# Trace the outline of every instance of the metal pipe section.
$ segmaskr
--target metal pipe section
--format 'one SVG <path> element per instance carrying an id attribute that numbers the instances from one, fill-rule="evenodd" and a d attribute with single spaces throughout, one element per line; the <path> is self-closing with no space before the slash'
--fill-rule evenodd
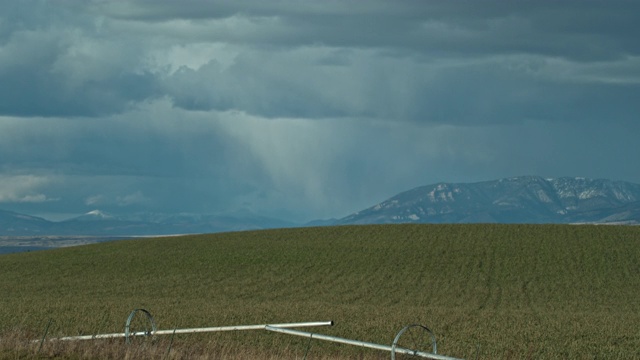
<path id="1" fill-rule="evenodd" d="M 333 326 L 333 321 L 329 321 L 325 322 L 316 322 L 294 323 L 273 324 L 255 325 L 249 325 L 227 326 L 220 327 L 198 328 L 187 329 L 165 330 L 160 330 L 153 333 L 155 335 L 172 334 L 175 330 L 175 334 L 189 333 L 212 332 L 232 331 L 239 330 L 262 330 L 269 326 L 279 328 L 311 327 L 320 326 Z"/>
<path id="2" fill-rule="evenodd" d="M 132 332 L 127 335 L 129 336 L 156 335 L 177 334 L 191 333 L 214 332 L 245 330 L 262 330 L 267 327 L 280 328 L 310 327 L 321 326 L 333 326 L 334 322 L 332 321 L 325 321 L 323 322 L 309 322 L 291 323 L 273 324 L 251 325 L 226 326 L 218 327 L 196 328 L 192 328 L 168 330 L 158 330 L 150 333 L 146 332 Z M 78 336 L 73 336 L 57 338 L 50 340 L 59 340 L 63 341 L 74 340 L 81 340 L 102 339 L 111 338 L 126 337 L 127 333 L 113 333 L 109 334 L 102 334 Z"/>
<path id="3" fill-rule="evenodd" d="M 334 342 L 358 346 L 391 352 L 393 350 L 391 346 L 384 345 L 349 339 L 314 333 L 307 332 L 282 328 L 273 327 L 268 325 L 265 330 L 287 334 Z M 436 360 L 463 360 L 461 359 L 425 352 L 396 347 L 394 352 L 398 353 L 412 355 L 424 358 Z"/>

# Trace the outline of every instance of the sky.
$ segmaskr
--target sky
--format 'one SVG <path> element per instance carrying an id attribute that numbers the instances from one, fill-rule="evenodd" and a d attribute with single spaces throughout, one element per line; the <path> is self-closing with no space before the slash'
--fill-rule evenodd
<path id="1" fill-rule="evenodd" d="M 640 183 L 640 1 L 442 1 L 374 0 L 362 1 L 308 0 L 170 1 L 166 0 L 92 1 L 0 0 L 0 209 L 60 220 L 97 209 L 117 215 L 143 212 L 215 214 L 242 211 L 298 222 L 343 217 L 415 187 L 442 182 L 474 182 L 524 175 L 602 178 Z"/>

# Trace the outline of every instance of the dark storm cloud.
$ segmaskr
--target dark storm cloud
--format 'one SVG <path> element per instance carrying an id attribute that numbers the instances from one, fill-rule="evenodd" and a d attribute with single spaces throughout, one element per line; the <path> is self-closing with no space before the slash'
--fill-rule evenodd
<path id="1" fill-rule="evenodd" d="M 99 208 L 109 211 L 215 212 L 246 207 L 263 214 L 298 220 L 347 215 L 412 187 L 440 181 L 477 181 L 517 175 L 602 177 L 640 182 L 640 173 L 632 162 L 640 152 L 634 135 L 639 133 L 640 93 L 640 3 L 620 1 L 352 1 L 168 1 L 66 1 L 9 1 L 0 12 L 0 205 L 27 212 L 76 213 Z"/>
<path id="2" fill-rule="evenodd" d="M 579 78 L 569 79 L 560 79 L 561 75 L 553 72 L 545 74 L 542 68 L 532 72 L 519 69 L 503 63 L 489 63 L 444 69 L 427 81 L 420 81 L 411 92 L 415 98 L 404 114 L 393 114 L 398 118 L 405 118 L 419 121 L 473 126 L 500 123 L 504 124 L 517 123 L 531 119 L 548 122 L 562 122 L 583 123 L 607 121 L 625 123 L 635 123 L 637 119 L 636 115 L 640 110 L 640 83 L 612 83 L 587 81 Z"/>
<path id="3" fill-rule="evenodd" d="M 138 102 L 154 96 L 155 78 L 149 74 L 114 74 L 114 78 L 87 82 L 71 88 L 66 87 L 67 78 L 61 76 L 51 75 L 49 63 L 31 66 L 35 64 L 23 64 L 13 67 L 5 67 L 6 72 L 0 71 L 0 88 L 0 113 L 7 115 L 26 116 L 98 116 L 121 112 Z"/>
<path id="4" fill-rule="evenodd" d="M 192 110 L 216 110 L 223 111 L 235 109 L 266 117 L 306 117 L 317 118 L 361 115 L 356 109 L 350 108 L 349 98 L 337 99 L 330 92 L 345 92 L 343 86 L 344 78 L 340 79 L 336 73 L 322 69 L 304 59 L 304 54 L 298 54 L 303 58 L 295 59 L 299 55 L 290 53 L 285 55 L 268 53 L 251 52 L 251 54 L 238 56 L 233 66 L 223 70 L 218 63 L 212 62 L 196 70 L 183 68 L 168 77 L 164 83 L 164 90 L 173 100 L 176 106 Z M 321 78 L 323 73 L 328 77 Z"/>
<path id="5" fill-rule="evenodd" d="M 192 1 L 189 6 L 171 1 L 144 1 L 123 3 L 102 3 L 99 12 L 130 21 L 159 22 L 178 19 L 193 20 L 222 19 L 233 17 L 247 18 L 261 24 L 260 31 L 242 30 L 223 34 L 227 39 L 218 39 L 216 31 L 207 34 L 213 40 L 227 40 L 266 45 L 283 45 L 296 46 L 312 44 L 340 47 L 405 48 L 421 53 L 467 55 L 531 53 L 585 60 L 608 59 L 639 53 L 640 49 L 635 31 L 640 4 L 632 1 L 611 1 L 607 2 L 587 1 L 524 1 L 516 2 L 494 1 L 375 1 L 359 2 L 325 1 L 321 3 L 294 1 L 225 1 L 212 4 L 207 1 Z"/>
<path id="6" fill-rule="evenodd" d="M 315 58 L 310 61 L 303 51 L 280 54 L 248 52 L 238 57 L 234 65 L 223 70 L 217 63 L 210 63 L 196 70 L 186 68 L 172 74 L 164 83 L 164 91 L 171 96 L 176 106 L 194 110 L 221 110 L 238 109 L 265 117 L 367 117 L 381 119 L 478 126 L 485 124 L 518 122 L 529 119 L 557 122 L 613 121 L 627 123 L 636 121 L 636 115 L 640 110 L 640 81 L 633 68 L 620 75 L 614 68 L 602 74 L 587 69 L 585 73 L 566 74 L 567 69 L 580 69 L 578 65 L 566 61 L 559 66 L 552 61 L 538 57 L 491 58 L 468 62 L 455 60 L 416 63 L 406 58 L 371 57 L 357 52 L 344 56 L 346 65 L 326 65 Z M 322 56 L 329 59 L 333 51 L 328 49 Z M 640 61 L 627 65 L 640 69 Z"/>
<path id="7" fill-rule="evenodd" d="M 162 92 L 172 98 L 176 106 L 193 110 L 239 110 L 265 117 L 369 117 L 381 119 L 472 125 L 517 121 L 530 118 L 549 121 L 571 121 L 598 120 L 608 108 L 616 108 L 616 119 L 629 122 L 637 111 L 638 59 L 639 46 L 635 38 L 636 4 L 623 2 L 603 4 L 595 2 L 580 3 L 578 12 L 574 3 L 540 2 L 511 3 L 499 2 L 368 2 L 352 6 L 331 2 L 320 4 L 281 1 L 266 5 L 261 2 L 226 2 L 213 6 L 203 2 L 195 2 L 190 9 L 171 2 L 144 2 L 122 5 L 108 5 L 103 12 L 137 25 L 131 29 L 154 31 L 181 39 L 192 37 L 204 41 L 224 42 L 240 47 L 231 67 L 223 67 L 215 61 L 196 69 L 184 68 L 162 78 Z M 565 69 L 582 68 L 591 64 L 600 64 L 605 74 L 596 82 L 589 73 L 568 77 L 553 67 L 556 61 L 563 61 Z M 608 83 L 603 77 L 621 67 L 628 68 Z M 334 53 L 341 53 L 339 65 L 330 61 Z M 636 73 L 631 82 L 618 81 Z M 593 109 L 582 113 L 579 108 Z"/>
<path id="8" fill-rule="evenodd" d="M 577 96 L 589 104 L 635 89 L 633 84 L 588 90 L 577 84 L 506 68 L 504 58 L 528 56 L 543 64 L 549 59 L 564 59 L 572 65 L 630 59 L 640 53 L 635 31 L 640 5 L 629 2 L 581 2 L 489 2 L 373 1 L 364 3 L 279 1 L 266 3 L 254 1 L 220 2 L 192 1 L 188 6 L 174 1 L 144 1 L 122 2 L 66 2 L 64 7 L 40 1 L 10 6 L 2 21 L 3 42 L 0 52 L 0 113 L 23 116 L 96 116 L 120 113 L 143 101 L 164 96 L 172 98 L 176 106 L 193 110 L 239 110 L 266 117 L 303 117 L 370 116 L 376 118 L 465 124 L 499 121 L 518 116 L 549 118 L 550 109 L 573 105 Z M 214 61 L 200 68 L 184 68 L 168 74 L 166 68 L 150 66 L 153 50 L 159 58 L 173 47 L 207 42 L 229 44 L 238 52 L 231 67 L 222 67 Z M 342 50 L 347 50 L 341 70 L 331 69 L 321 61 Z M 544 96 L 552 85 L 558 90 L 556 96 Z M 467 64 L 447 67 L 443 63 L 457 63 L 463 58 Z M 638 72 L 639 62 L 631 60 L 633 71 Z M 521 107 L 528 108 L 523 115 L 517 113 Z M 485 91 L 486 84 L 492 84 L 490 92 Z M 638 110 L 627 105 L 627 112 Z M 327 49 L 323 55 L 314 50 Z M 398 76 L 408 81 L 398 83 Z M 362 67 L 371 71 L 363 75 Z"/>
<path id="9" fill-rule="evenodd" d="M 97 23 L 70 8 L 47 2 L 12 2 L 0 16 L 1 31 L 0 56 L 0 114 L 22 116 L 98 116 L 120 112 L 139 102 L 157 96 L 155 76 L 136 66 L 140 56 L 135 41 L 126 42 L 113 38 L 102 32 Z"/>
<path id="10" fill-rule="evenodd" d="M 29 168 L 40 171 L 56 171 L 83 176 L 105 176 L 109 175 L 149 177 L 188 177 L 202 175 L 213 175 L 206 173 L 225 166 L 224 149 L 229 146 L 228 140 L 216 133 L 215 121 L 185 120 L 176 125 L 167 124 L 167 120 L 138 112 L 116 118 L 106 119 L 78 118 L 71 119 L 49 118 L 30 119 L 26 121 L 3 119 L 0 149 L 5 156 L 0 159 L 0 167 L 7 169 Z M 204 154 L 217 167 L 203 167 L 200 158 Z M 163 166 L 171 163 L 171 167 Z"/>

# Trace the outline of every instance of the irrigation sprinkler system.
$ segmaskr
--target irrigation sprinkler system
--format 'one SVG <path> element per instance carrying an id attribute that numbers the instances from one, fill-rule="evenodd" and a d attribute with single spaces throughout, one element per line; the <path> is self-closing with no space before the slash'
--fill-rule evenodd
<path id="1" fill-rule="evenodd" d="M 391 346 L 378 344 L 297 330 L 291 328 L 327 326 L 334 326 L 334 321 L 306 322 L 251 325 L 244 325 L 213 327 L 192 328 L 165 330 L 157 330 L 153 317 L 146 309 L 134 309 L 127 318 L 124 333 L 117 333 L 62 337 L 49 340 L 68 341 L 115 338 L 125 338 L 128 345 L 134 336 L 150 336 L 159 335 L 213 332 L 256 330 L 262 330 L 298 336 L 327 341 L 386 351 L 390 351 L 392 360 L 396 360 L 396 353 L 435 360 L 463 360 L 456 358 L 437 354 L 437 345 L 435 336 L 431 330 L 424 325 L 414 324 L 406 326 L 398 332 Z M 131 325 L 132 321 L 137 313 L 145 314 L 148 324 L 145 331 L 131 331 Z M 48 330 L 48 325 L 44 336 L 40 343 L 41 348 Z M 431 352 L 424 350 L 429 347 L 431 348 Z"/>
<path id="2" fill-rule="evenodd" d="M 51 340 L 66 341 L 85 340 L 115 338 L 125 338 L 126 342 L 130 343 L 132 338 L 136 336 L 152 336 L 159 335 L 213 332 L 252 330 L 263 330 L 268 326 L 276 328 L 294 328 L 303 327 L 326 326 L 332 326 L 334 321 L 314 322 L 282 323 L 278 324 L 243 325 L 214 327 L 191 328 L 164 330 L 157 330 L 153 317 L 146 309 L 134 309 L 130 314 L 127 319 L 124 333 L 114 333 L 63 337 L 51 339 Z M 131 331 L 131 324 L 134 316 L 139 312 L 145 315 L 150 326 L 143 331 Z"/>
<path id="3" fill-rule="evenodd" d="M 269 331 L 321 340 L 363 347 L 391 352 L 391 359 L 396 360 L 396 354 L 402 354 L 436 360 L 462 360 L 455 358 L 437 354 L 435 348 L 435 339 L 429 329 L 421 325 L 409 325 L 401 330 L 397 335 L 392 345 L 390 346 L 355 340 L 314 333 L 307 332 L 283 328 L 268 326 L 265 329 Z M 429 352 L 418 350 L 418 348 L 409 349 L 404 347 L 398 346 L 398 341 L 405 330 L 416 326 L 427 330 L 433 338 L 433 352 Z"/>

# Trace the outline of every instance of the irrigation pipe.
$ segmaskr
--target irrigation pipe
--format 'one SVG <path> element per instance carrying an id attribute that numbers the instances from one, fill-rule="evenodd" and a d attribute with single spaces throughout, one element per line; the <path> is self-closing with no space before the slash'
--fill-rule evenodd
<path id="1" fill-rule="evenodd" d="M 316 327 L 314 326 L 332 326 L 334 321 L 325 321 L 323 322 L 308 322 L 292 323 L 272 324 L 250 325 L 226 326 L 216 327 L 194 328 L 164 330 L 160 330 L 149 332 L 140 332 L 122 333 L 101 334 L 78 336 L 73 336 L 49 339 L 52 340 L 68 341 L 79 340 L 104 339 L 109 338 L 117 338 L 129 336 L 154 335 L 180 334 L 191 333 L 216 332 L 246 330 L 263 330 L 268 327 L 277 328 Z"/>
<path id="2" fill-rule="evenodd" d="M 389 346 L 356 340 L 354 340 L 326 335 L 295 330 L 267 325 L 265 330 L 286 334 L 293 335 L 334 342 L 351 345 L 358 346 L 380 350 L 411 355 L 434 360 L 462 360 L 460 359 L 437 354 L 402 348 Z"/>

